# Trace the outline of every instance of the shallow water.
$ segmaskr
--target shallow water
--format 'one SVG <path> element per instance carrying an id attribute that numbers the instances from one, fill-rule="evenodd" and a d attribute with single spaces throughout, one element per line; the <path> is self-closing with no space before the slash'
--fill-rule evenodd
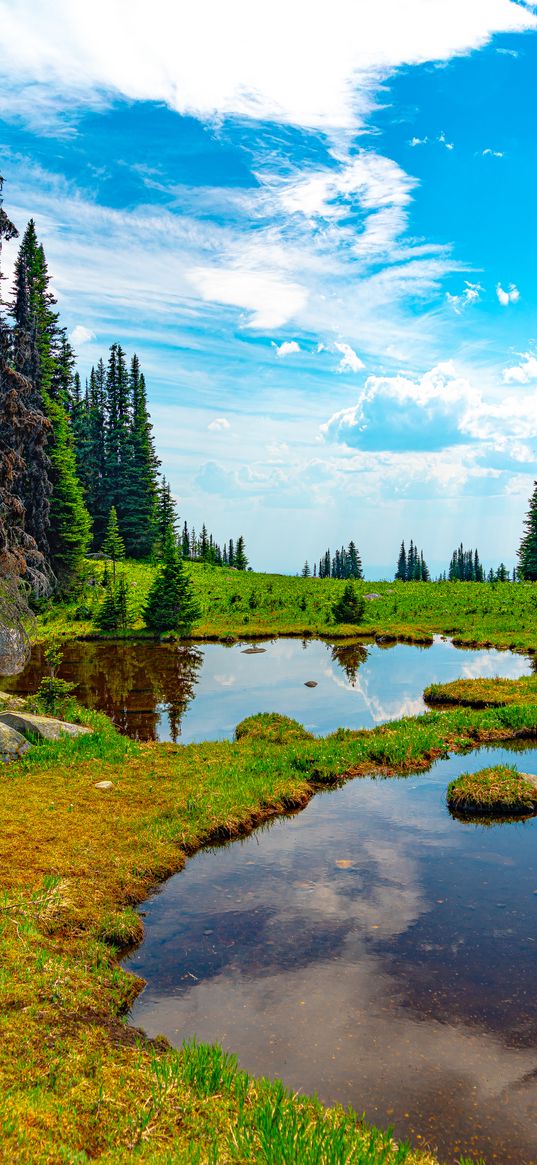
<path id="1" fill-rule="evenodd" d="M 447 781 L 461 772 L 505 761 L 537 774 L 537 751 L 483 750 L 436 763 L 428 774 L 402 779 L 357 779 L 338 790 L 316 796 L 301 814 L 277 821 L 242 841 L 199 853 L 144 906 L 145 941 L 125 965 L 149 981 L 132 1010 L 132 1021 L 152 1035 L 163 1032 L 175 1045 L 193 1035 L 236 1052 L 241 1065 L 253 1073 L 281 1077 L 288 1086 L 309 1093 L 317 1090 L 322 1101 L 349 1103 L 380 1126 L 393 1125 L 397 1136 L 437 1149 L 442 1161 L 455 1162 L 462 1151 L 507 1165 L 529 1165 L 537 1159 L 537 820 L 499 825 L 465 824 L 451 818 L 444 803 Z"/>
<path id="2" fill-rule="evenodd" d="M 319 736 L 340 727 L 367 728 L 402 715 L 416 715 L 425 709 L 421 693 L 428 684 L 462 677 L 500 676 L 513 679 L 532 672 L 530 662 L 523 656 L 492 650 L 462 650 L 439 638 L 429 647 L 354 643 L 350 645 L 332 644 L 318 640 L 280 639 L 256 645 L 265 650 L 252 653 L 249 643 L 178 645 L 137 643 L 67 642 L 59 675 L 77 684 L 76 695 L 83 704 L 106 711 L 120 730 L 140 740 L 174 740 L 184 742 L 232 738 L 236 724 L 246 716 L 262 711 L 276 711 L 294 717 Z M 0 681 L 2 687 L 21 692 L 35 691 L 44 670 L 42 649 L 35 648 L 28 668 L 19 676 Z M 316 681 L 314 689 L 304 686 L 309 681 Z"/>

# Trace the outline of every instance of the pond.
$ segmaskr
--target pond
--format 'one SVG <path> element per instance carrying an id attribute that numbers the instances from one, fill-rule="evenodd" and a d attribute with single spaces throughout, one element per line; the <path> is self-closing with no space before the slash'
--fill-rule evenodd
<path id="1" fill-rule="evenodd" d="M 532 673 L 529 659 L 505 651 L 460 649 L 438 637 L 430 648 L 398 644 L 331 643 L 319 640 L 281 639 L 259 643 L 174 645 L 170 644 L 71 641 L 64 646 L 64 658 L 59 675 L 77 684 L 76 694 L 81 703 L 105 711 L 120 730 L 139 740 L 173 740 L 183 743 L 232 738 L 236 724 L 246 716 L 262 711 L 280 712 L 297 719 L 316 735 L 323 735 L 340 727 L 367 728 L 384 721 L 425 711 L 422 693 L 427 684 L 463 677 L 473 678 L 498 675 L 510 679 Z M 35 691 L 44 672 L 42 648 L 34 648 L 29 665 L 20 676 L 0 680 L 0 686 L 23 694 Z"/>
<path id="2" fill-rule="evenodd" d="M 238 1053 L 240 1065 L 253 1073 L 281 1077 L 290 1088 L 319 1095 L 325 1103 L 350 1103 L 374 1123 L 393 1126 L 397 1136 L 437 1150 L 442 1161 L 454 1163 L 462 1151 L 507 1165 L 526 1165 L 537 1160 L 537 819 L 499 825 L 479 825 L 453 820 L 444 804 L 447 782 L 458 773 L 505 761 L 537 774 L 537 749 L 517 755 L 515 750 L 485 749 L 439 762 L 420 777 L 354 780 L 338 790 L 316 796 L 301 814 L 279 820 L 242 841 L 200 852 L 143 907 L 145 940 L 125 965 L 149 981 L 132 1010 L 131 1020 L 151 1035 L 163 1033 L 176 1045 L 193 1035 Z M 385 713 L 395 706 L 394 688 L 384 693 L 374 669 L 401 656 L 372 652 L 367 709 Z M 341 675 L 327 655 L 325 666 L 328 692 Z M 402 663 L 398 672 L 402 700 L 407 689 Z"/>

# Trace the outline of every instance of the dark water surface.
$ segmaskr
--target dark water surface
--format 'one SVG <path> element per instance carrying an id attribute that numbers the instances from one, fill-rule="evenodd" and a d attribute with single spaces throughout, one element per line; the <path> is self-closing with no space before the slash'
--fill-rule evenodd
<path id="1" fill-rule="evenodd" d="M 445 785 L 458 773 L 505 761 L 537 774 L 537 751 L 483 750 L 436 763 L 428 774 L 402 779 L 358 779 L 333 792 L 317 795 L 300 815 L 279 820 L 242 841 L 199 853 L 144 906 L 145 940 L 126 965 L 149 981 L 132 1010 L 132 1021 L 152 1035 L 164 1032 L 175 1045 L 194 1035 L 238 1053 L 240 1065 L 254 1073 L 281 1077 L 288 1086 L 309 1093 L 317 1090 L 322 1101 L 350 1103 L 375 1123 L 394 1126 L 396 1136 L 438 1149 L 441 1161 L 455 1162 L 462 1151 L 507 1165 L 537 1163 L 537 820 L 497 825 L 465 824 L 451 818 L 445 806 Z M 329 655 L 324 673 L 334 675 Z"/>
<path id="2" fill-rule="evenodd" d="M 77 684 L 76 695 L 83 704 L 106 711 L 120 730 L 141 740 L 173 740 L 185 742 L 232 738 L 236 724 L 246 716 L 262 711 L 275 711 L 294 717 L 319 736 L 341 727 L 371 727 L 380 722 L 425 711 L 421 693 L 428 684 L 463 677 L 500 676 L 513 679 L 531 672 L 531 665 L 526 657 L 493 650 L 462 650 L 438 638 L 431 647 L 355 643 L 350 645 L 332 644 L 318 640 L 281 639 L 258 644 L 265 650 L 251 654 L 248 642 L 231 646 L 212 644 L 177 645 L 115 642 L 67 642 L 59 675 Z M 23 693 L 35 691 L 44 672 L 42 648 L 35 648 L 29 665 L 20 676 L 2 680 L 2 687 Z M 303 686 L 309 681 L 317 681 L 314 689 Z"/>

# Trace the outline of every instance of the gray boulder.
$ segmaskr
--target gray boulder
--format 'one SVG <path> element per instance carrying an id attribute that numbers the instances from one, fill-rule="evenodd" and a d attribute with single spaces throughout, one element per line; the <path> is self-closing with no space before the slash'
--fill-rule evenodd
<path id="1" fill-rule="evenodd" d="M 8 711 L 0 713 L 0 723 L 20 733 L 24 736 L 31 736 L 41 740 L 54 741 L 58 740 L 64 735 L 77 736 L 89 733 L 91 729 L 83 726 L 61 721 L 53 718 L 23 712 Z"/>
<path id="2" fill-rule="evenodd" d="M 0 691 L 0 711 L 18 711 L 24 709 L 26 705 L 26 700 L 13 694 L 8 692 Z"/>
<path id="3" fill-rule="evenodd" d="M 6 762 L 18 759 L 24 753 L 33 746 L 18 731 L 0 722 L 0 761 Z"/>

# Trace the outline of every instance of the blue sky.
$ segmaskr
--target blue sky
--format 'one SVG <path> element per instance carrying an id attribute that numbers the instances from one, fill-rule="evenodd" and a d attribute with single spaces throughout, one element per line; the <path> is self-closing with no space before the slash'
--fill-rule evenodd
<path id="1" fill-rule="evenodd" d="M 418 540 L 435 571 L 444 567 L 456 542 L 477 545 L 486 563 L 513 562 L 535 472 L 537 421 L 536 143 L 537 5 L 507 0 L 339 0 L 307 4 L 198 1 L 193 13 L 167 0 L 107 0 L 0 0 L 0 121 L 6 208 L 20 228 L 33 216 L 47 253 L 63 318 L 72 336 L 83 375 L 115 339 L 139 354 L 147 374 L 159 452 L 184 518 L 198 527 L 204 519 L 219 539 L 244 532 L 253 567 L 289 571 L 352 538 L 359 544 L 369 576 L 391 571 L 401 538 Z"/>

